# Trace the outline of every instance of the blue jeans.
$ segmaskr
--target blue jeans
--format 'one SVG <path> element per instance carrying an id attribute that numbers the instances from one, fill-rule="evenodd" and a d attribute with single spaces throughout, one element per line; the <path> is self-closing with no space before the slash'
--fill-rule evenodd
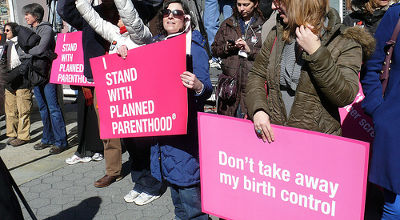
<path id="1" fill-rule="evenodd" d="M 396 220 L 400 219 L 400 195 L 398 195 L 390 191 L 385 189 L 384 193 L 385 203 L 384 202 L 383 212 L 381 220 Z"/>
<path id="2" fill-rule="evenodd" d="M 34 93 L 39 109 L 43 125 L 43 133 L 41 142 L 44 144 L 50 144 L 54 145 L 58 147 L 67 147 L 67 140 L 65 124 L 63 116 L 59 105 L 57 99 L 57 85 L 49 83 L 45 85 L 39 86 L 34 87 Z"/>
<path id="3" fill-rule="evenodd" d="M 231 0 L 205 0 L 204 13 L 204 24 L 206 32 L 207 32 L 208 41 L 211 51 L 211 46 L 214 41 L 214 38 L 219 28 L 221 21 L 219 21 L 219 19 L 221 12 L 222 12 L 224 20 L 228 18 L 232 15 L 232 11 L 233 1 Z M 235 40 L 237 39 L 232 39 Z"/>
<path id="4" fill-rule="evenodd" d="M 150 195 L 151 195 L 155 196 L 160 195 L 165 191 L 165 187 L 162 186 L 164 185 L 151 175 L 151 173 L 149 169 L 144 169 L 140 171 L 132 170 L 131 172 L 131 176 L 133 183 L 135 183 L 133 190 L 137 191 L 138 192 L 144 192 Z"/>
<path id="5" fill-rule="evenodd" d="M 191 187 L 182 187 L 171 185 L 170 187 L 172 200 L 175 207 L 175 220 L 186 220 L 190 219 L 203 220 L 208 220 L 208 214 L 202 213 L 201 206 L 200 186 L 199 185 Z"/>

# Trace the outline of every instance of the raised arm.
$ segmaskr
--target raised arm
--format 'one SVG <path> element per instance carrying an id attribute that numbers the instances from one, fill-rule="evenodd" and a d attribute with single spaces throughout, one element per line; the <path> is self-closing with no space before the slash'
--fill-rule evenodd
<path id="1" fill-rule="evenodd" d="M 111 43 L 114 41 L 118 42 L 123 41 L 121 36 L 119 27 L 116 26 L 100 17 L 100 16 L 94 9 L 87 0 L 76 0 L 75 5 L 76 3 L 76 7 L 80 14 L 79 16 L 82 16 L 85 21 L 92 27 L 95 32 L 101 36 L 106 40 Z"/>
<path id="2" fill-rule="evenodd" d="M 132 41 L 137 44 L 146 44 L 151 43 L 152 35 L 149 29 L 143 22 L 135 8 L 131 0 L 114 0 L 114 2 L 117 8 L 121 18 L 123 22 L 126 27 Z"/>

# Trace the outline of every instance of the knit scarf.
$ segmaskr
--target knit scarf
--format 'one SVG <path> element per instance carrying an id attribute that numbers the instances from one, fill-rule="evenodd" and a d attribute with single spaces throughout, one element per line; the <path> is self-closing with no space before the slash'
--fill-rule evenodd
<path id="1" fill-rule="evenodd" d="M 7 51 L 10 52 L 9 59 L 9 65 L 10 69 L 13 69 L 21 64 L 21 60 L 20 62 L 19 57 L 15 46 L 18 44 L 18 38 L 16 37 L 14 37 L 11 39 L 7 41 L 11 41 L 11 50 Z"/>

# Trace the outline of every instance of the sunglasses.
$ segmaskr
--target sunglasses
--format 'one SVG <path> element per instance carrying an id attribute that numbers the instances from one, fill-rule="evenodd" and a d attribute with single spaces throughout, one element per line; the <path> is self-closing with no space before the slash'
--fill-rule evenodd
<path id="1" fill-rule="evenodd" d="M 183 19 L 185 14 L 184 15 L 184 11 L 180 10 L 175 10 L 171 11 L 170 9 L 166 9 L 162 10 L 163 17 L 166 18 L 164 17 L 169 17 L 169 16 L 172 12 L 173 17 L 179 19 Z"/>

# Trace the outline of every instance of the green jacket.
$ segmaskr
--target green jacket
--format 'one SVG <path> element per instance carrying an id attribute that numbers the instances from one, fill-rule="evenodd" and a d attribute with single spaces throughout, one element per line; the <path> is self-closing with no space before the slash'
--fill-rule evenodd
<path id="1" fill-rule="evenodd" d="M 342 25 L 338 13 L 332 8 L 328 14 L 328 26 L 325 33 L 321 38 L 321 47 L 311 55 L 303 52 L 302 57 L 305 61 L 301 73 L 290 114 L 287 116 L 280 89 L 280 66 L 282 53 L 285 43 L 282 39 L 283 26 L 279 24 L 271 30 L 259 54 L 256 58 L 254 65 L 248 76 L 246 95 L 246 104 L 250 119 L 259 110 L 265 111 L 270 117 L 271 123 L 321 132 L 330 134 L 341 135 L 340 118 L 338 108 L 352 103 L 358 92 L 359 86 L 358 75 L 363 59 L 373 52 L 375 44 L 373 37 L 358 27 L 349 28 Z"/>

